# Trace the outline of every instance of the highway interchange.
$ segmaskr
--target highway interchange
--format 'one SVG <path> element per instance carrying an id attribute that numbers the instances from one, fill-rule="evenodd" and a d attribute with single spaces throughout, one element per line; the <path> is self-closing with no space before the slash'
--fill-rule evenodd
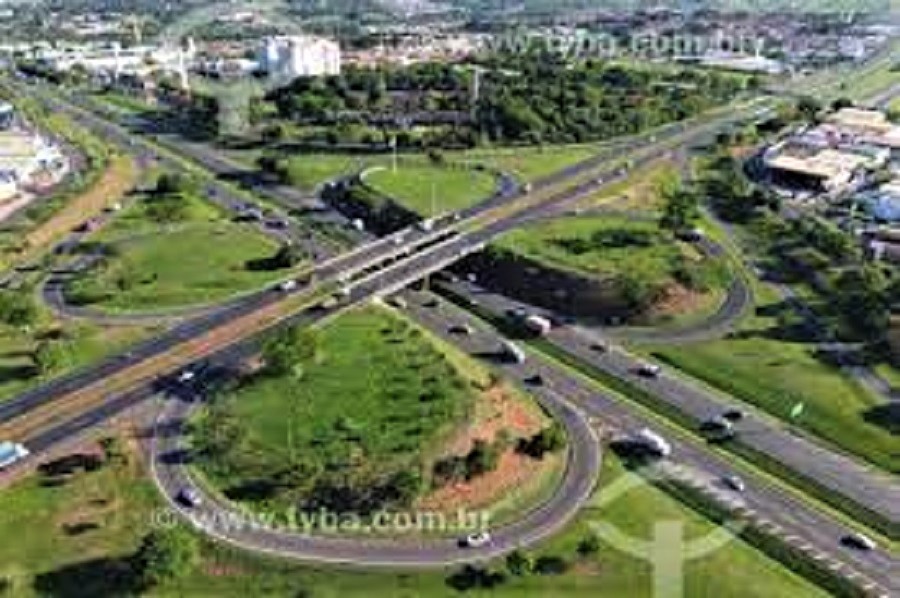
<path id="1" fill-rule="evenodd" d="M 569 462 L 564 481 L 550 501 L 517 522 L 494 532 L 495 541 L 483 550 L 461 553 L 452 541 L 436 541 L 426 547 L 305 537 L 261 530 L 243 530 L 224 539 L 253 548 L 287 554 L 304 559 L 369 564 L 435 565 L 493 556 L 550 535 L 576 513 L 592 490 L 600 456 L 591 423 L 624 432 L 649 422 L 624 402 L 535 355 L 525 365 L 493 364 L 519 381 L 538 372 L 546 382 L 530 391 L 565 424 L 570 436 Z M 445 268 L 504 232 L 556 210 L 625 176 L 620 163 L 603 169 L 610 156 L 604 156 L 534 186 L 533 193 L 586 172 L 598 171 L 589 178 L 542 201 L 481 223 L 477 220 L 529 195 L 509 188 L 482 204 L 436 222 L 433 232 L 413 228 L 386 239 L 369 241 L 349 252 L 322 260 L 302 278 L 299 294 L 318 284 L 333 283 L 350 291 L 335 308 L 302 310 L 277 324 L 310 323 L 352 305 L 400 291 L 429 273 Z M 900 576 L 897 560 L 885 552 L 862 553 L 839 546 L 838 540 L 848 528 L 761 478 L 752 478 L 747 492 L 739 497 L 726 496 L 738 510 L 774 522 L 810 549 L 862 577 L 867 590 L 899 592 Z M 813 473 L 822 483 L 897 521 L 900 517 L 900 491 L 896 484 L 753 413 L 742 426 L 742 439 L 796 469 Z M 92 369 L 53 382 L 0 405 L 0 422 L 7 422 L 138 363 L 238 317 L 283 300 L 282 292 L 269 289 L 187 320 L 166 333 Z M 549 340 L 589 364 L 643 386 L 700 422 L 726 407 L 721 398 L 669 375 L 653 381 L 634 378 L 635 359 L 617 350 L 600 354 L 590 347 L 598 342 L 597 332 L 566 326 L 556 329 Z M 104 421 L 109 416 L 158 394 L 161 387 L 158 379 L 136 387 L 94 409 L 26 441 L 36 453 Z M 715 482 L 732 470 L 727 460 L 695 441 L 675 440 L 677 461 L 700 473 L 708 490 L 722 494 Z M 148 145 L 133 141 L 128 131 L 64 104 L 57 104 L 90 127 L 104 129 L 107 138 L 119 142 L 143 160 L 173 161 Z M 410 313 L 422 324 L 447 338 L 450 324 L 471 317 L 446 305 L 437 310 L 422 307 L 421 297 L 412 294 Z M 218 348 L 202 358 L 203 366 L 226 366 L 255 351 L 258 334 L 229 347 Z M 158 481 L 170 499 L 187 480 L 181 463 L 162 457 L 154 460 Z M 453 337 L 453 342 L 477 354 L 499 346 L 497 333 L 475 324 L 478 333 L 465 338 Z M 455 290 L 499 314 L 512 307 L 509 300 L 463 284 Z M 166 401 L 161 418 L 172 430 L 197 404 L 176 399 Z M 669 150 L 656 139 L 634 144 L 632 168 Z M 161 456 L 180 450 L 178 433 L 158 436 L 155 448 Z M 223 198 L 234 192 L 225 185 L 212 195 Z M 205 508 L 228 509 L 210 500 Z"/>

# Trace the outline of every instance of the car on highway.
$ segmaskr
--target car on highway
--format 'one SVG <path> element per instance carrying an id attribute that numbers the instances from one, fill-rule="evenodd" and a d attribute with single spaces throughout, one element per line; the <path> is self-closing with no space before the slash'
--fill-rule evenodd
<path id="1" fill-rule="evenodd" d="M 855 532 L 842 537 L 842 544 L 849 547 L 864 551 L 871 551 L 876 549 L 877 545 L 874 540 L 863 534 L 858 532 Z"/>
<path id="2" fill-rule="evenodd" d="M 471 326 L 467 324 L 458 324 L 450 327 L 448 330 L 450 334 L 458 335 L 463 336 L 468 336 L 472 334 L 473 330 Z"/>
<path id="3" fill-rule="evenodd" d="M 467 535 L 460 542 L 460 546 L 468 548 L 477 548 L 485 546 L 491 542 L 492 538 L 490 534 L 486 531 L 482 531 Z"/>
<path id="4" fill-rule="evenodd" d="M 744 481 L 739 477 L 735 475 L 727 475 L 722 480 L 723 484 L 728 488 L 736 492 L 741 493 L 745 491 L 746 487 Z"/>
<path id="5" fill-rule="evenodd" d="M 179 503 L 187 507 L 192 508 L 199 507 L 202 503 L 202 498 L 195 488 L 183 488 L 177 493 L 176 499 Z"/>
<path id="6" fill-rule="evenodd" d="M 742 420 L 744 416 L 744 412 L 739 409 L 729 409 L 722 413 L 722 418 L 731 422 L 736 422 Z"/>
<path id="7" fill-rule="evenodd" d="M 21 444 L 17 444 L 12 442 L 0 442 L 0 470 L 1 470 L 27 457 L 30 453 L 26 447 Z"/>
<path id="8" fill-rule="evenodd" d="M 638 375 L 649 378 L 655 378 L 659 376 L 661 372 L 661 367 L 656 364 L 645 363 L 640 365 L 637 369 Z"/>
<path id="9" fill-rule="evenodd" d="M 277 287 L 279 291 L 284 292 L 290 292 L 296 290 L 298 286 L 297 280 L 290 279 L 292 280 L 286 280 L 279 283 Z"/>
<path id="10" fill-rule="evenodd" d="M 389 304 L 398 309 L 407 309 L 408 304 L 405 298 L 401 296 L 396 296 L 389 299 Z"/>
<path id="11" fill-rule="evenodd" d="M 528 377 L 524 380 L 527 385 L 532 386 L 543 386 L 544 382 L 543 377 L 539 374 L 535 374 Z"/>
<path id="12" fill-rule="evenodd" d="M 591 343 L 589 347 L 591 351 L 598 353 L 604 353 L 609 351 L 609 345 L 605 342 L 595 342 Z"/>

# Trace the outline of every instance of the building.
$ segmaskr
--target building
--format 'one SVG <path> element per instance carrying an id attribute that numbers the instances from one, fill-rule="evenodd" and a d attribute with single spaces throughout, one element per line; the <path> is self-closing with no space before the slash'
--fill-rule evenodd
<path id="1" fill-rule="evenodd" d="M 307 36 L 276 36 L 265 39 L 258 57 L 260 71 L 274 78 L 292 79 L 304 76 L 324 76 L 339 75 L 341 71 L 341 52 L 338 44 L 327 39 Z"/>
<path id="2" fill-rule="evenodd" d="M 882 168 L 887 165 L 893 152 L 900 149 L 900 128 L 891 123 L 882 112 L 852 108 L 845 108 L 828 116 L 825 122 L 813 128 L 803 128 L 786 140 L 772 146 L 763 154 L 763 161 L 773 182 L 784 186 L 831 193 L 850 190 L 853 183 L 861 180 L 860 174 Z"/>
<path id="3" fill-rule="evenodd" d="M 818 148 L 789 141 L 772 146 L 764 155 L 764 163 L 774 181 L 792 187 L 798 187 L 828 192 L 838 191 L 848 186 L 860 169 L 873 166 L 873 159 L 861 153 L 831 148 Z"/>
<path id="4" fill-rule="evenodd" d="M 900 149 L 900 127 L 890 122 L 882 111 L 870 110 L 848 107 L 832 114 L 825 120 L 844 135 L 855 139 L 855 141 L 896 149 Z"/>

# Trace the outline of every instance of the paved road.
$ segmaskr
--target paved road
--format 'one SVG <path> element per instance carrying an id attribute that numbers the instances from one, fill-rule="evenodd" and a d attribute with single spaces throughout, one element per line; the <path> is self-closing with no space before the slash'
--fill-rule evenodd
<path id="1" fill-rule="evenodd" d="M 429 541 L 412 545 L 376 540 L 359 541 L 294 535 L 281 531 L 234 528 L 223 530 L 220 522 L 238 520 L 230 506 L 207 497 L 200 513 L 193 513 L 172 502 L 186 517 L 198 516 L 207 532 L 243 547 L 311 561 L 415 567 L 439 566 L 491 557 L 534 543 L 564 524 L 586 499 L 595 478 L 585 469 L 582 473 L 591 483 L 576 479 L 583 466 L 598 466 L 592 454 L 597 443 L 587 423 L 599 424 L 608 432 L 621 435 L 653 424 L 634 409 L 537 356 L 530 356 L 525 364 L 506 363 L 497 357 L 503 338 L 453 306 L 442 302 L 431 308 L 432 295 L 407 291 L 408 313 L 427 329 L 484 360 L 504 375 L 523 382 L 538 373 L 544 382 L 528 389 L 569 429 L 571 454 L 585 453 L 584 459 L 571 458 L 564 484 L 549 503 L 512 526 L 492 531 L 495 541 L 483 550 L 460 550 L 453 541 Z M 746 476 L 748 491 L 739 494 L 727 489 L 720 480 L 734 473 L 727 461 L 696 442 L 671 437 L 675 457 L 661 468 L 664 475 L 694 486 L 739 514 L 776 530 L 782 538 L 847 574 L 859 575 L 872 594 L 900 590 L 900 565 L 895 558 L 884 552 L 863 553 L 841 546 L 840 539 L 850 530 L 813 510 L 789 494 L 769 485 L 766 480 Z M 180 435 L 181 424 L 195 404 L 172 400 L 160 422 L 167 433 L 154 436 L 159 439 L 153 462 L 159 483 L 167 496 L 172 497 L 185 487 L 196 487 L 183 466 L 184 447 Z M 454 335 L 449 329 L 465 322 L 474 331 L 468 335 Z"/>
<path id="2" fill-rule="evenodd" d="M 501 218 L 474 232 L 463 234 L 415 253 L 416 249 L 445 234 L 453 236 L 453 232 L 484 213 L 521 198 L 496 195 L 487 201 L 470 207 L 454 215 L 435 220 L 432 233 L 415 227 L 358 247 L 337 257 L 316 264 L 310 278 L 319 281 L 341 281 L 349 272 L 362 272 L 379 264 L 390 263 L 389 270 L 382 276 L 374 274 L 353 288 L 354 298 L 359 293 L 382 294 L 395 291 L 429 273 L 442 269 L 471 252 L 479 250 L 491 239 L 547 211 L 577 200 L 607 185 L 620 181 L 626 175 L 617 167 L 598 172 L 601 177 L 574 186 L 549 198 L 546 202 L 521 210 L 511 217 Z M 168 352 L 178 344 L 278 300 L 282 295 L 272 290 L 264 290 L 235 305 L 186 322 L 152 340 L 139 345 L 123 355 L 110 358 L 97 366 L 62 378 L 28 391 L 0 405 L 0 422 L 6 422 L 60 398 L 73 391 L 94 384 L 111 375 L 146 359 Z M 155 150 L 150 146 L 132 140 L 127 132 L 95 116 L 51 99 L 52 103 L 60 109 L 71 113 L 111 139 L 119 139 L 140 155 L 156 158 Z M 635 151 L 642 152 L 634 167 L 650 162 L 666 151 L 655 139 Z M 716 127 L 705 124 L 687 136 L 692 140 L 704 139 L 714 134 Z M 302 284 L 296 292 L 303 292 L 308 288 Z M 746 117 L 732 116 L 728 120 Z"/>
<path id="3" fill-rule="evenodd" d="M 782 423 L 742 403 L 728 399 L 680 376 L 665 372 L 656 379 L 637 376 L 635 372 L 643 361 L 619 348 L 598 352 L 597 346 L 608 344 L 609 338 L 577 325 L 558 326 L 547 339 L 561 350 L 582 362 L 650 393 L 663 404 L 686 416 L 698 426 L 729 409 L 740 409 L 747 415 L 737 426 L 737 441 L 777 461 L 790 470 L 896 523 L 900 522 L 900 482 L 895 478 L 844 456 L 808 437 L 800 435 Z M 465 282 L 446 285 L 455 294 L 477 302 L 479 307 L 501 317 L 513 310 L 542 313 L 560 321 L 556 314 L 530 306 Z"/>

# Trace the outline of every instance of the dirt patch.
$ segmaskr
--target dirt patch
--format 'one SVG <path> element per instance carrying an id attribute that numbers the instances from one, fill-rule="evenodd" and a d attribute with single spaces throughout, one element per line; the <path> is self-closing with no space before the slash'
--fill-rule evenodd
<path id="1" fill-rule="evenodd" d="M 483 392 L 475 404 L 475 414 L 470 424 L 458 432 L 445 448 L 444 456 L 465 454 L 470 450 L 476 440 L 493 441 L 501 430 L 505 430 L 514 437 L 530 436 L 540 430 L 547 420 L 536 408 L 527 404 L 515 395 L 515 391 L 502 384 L 495 384 Z"/>
<path id="2" fill-rule="evenodd" d="M 644 315 L 641 319 L 650 321 L 693 313 L 697 312 L 707 307 L 711 299 L 710 294 L 691 290 L 679 284 L 671 284 L 664 290 L 661 297 Z"/>
<path id="3" fill-rule="evenodd" d="M 419 501 L 418 507 L 424 511 L 454 512 L 461 508 L 472 509 L 485 508 L 513 495 L 521 495 L 528 492 L 530 486 L 559 466 L 561 458 L 555 455 L 536 460 L 518 453 L 511 449 L 505 452 L 500 458 L 497 468 L 493 471 L 469 481 L 449 485 L 434 491 Z"/>
<path id="4" fill-rule="evenodd" d="M 123 156 L 115 156 L 97 182 L 87 190 L 71 200 L 54 216 L 27 235 L 25 239 L 26 252 L 30 253 L 40 249 L 68 233 L 89 218 L 98 214 L 105 208 L 119 201 L 133 187 L 137 180 L 137 172 L 131 159 Z"/>
<path id="5" fill-rule="evenodd" d="M 517 453 L 512 446 L 501 455 L 497 468 L 493 471 L 469 481 L 450 484 L 434 491 L 420 500 L 418 507 L 424 510 L 451 512 L 463 507 L 471 509 L 488 506 L 511 494 L 527 491 L 528 486 L 559 465 L 560 456 L 549 456 L 540 461 Z M 456 435 L 446 447 L 445 456 L 466 454 L 477 440 L 493 442 L 501 431 L 505 431 L 514 439 L 530 436 L 540 431 L 548 422 L 548 418 L 538 409 L 519 398 L 512 389 L 500 384 L 487 389 L 476 403 L 476 413 L 471 424 Z"/>

